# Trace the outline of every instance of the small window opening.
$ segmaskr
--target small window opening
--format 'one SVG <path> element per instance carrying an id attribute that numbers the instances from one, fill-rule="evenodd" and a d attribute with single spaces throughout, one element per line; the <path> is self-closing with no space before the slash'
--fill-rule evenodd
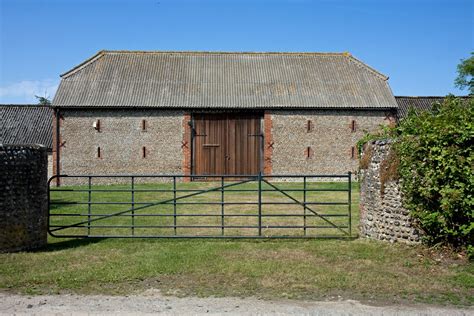
<path id="1" fill-rule="evenodd" d="M 146 148 L 144 145 L 142 148 L 142 158 L 146 158 Z"/>
<path id="2" fill-rule="evenodd" d="M 101 122 L 99 118 L 93 125 L 94 128 L 99 132 L 101 132 Z"/>
<path id="3" fill-rule="evenodd" d="M 305 151 L 306 158 L 308 159 L 312 158 L 312 156 L 313 152 L 311 147 L 309 146 L 308 146 Z"/>
<path id="4" fill-rule="evenodd" d="M 308 120 L 307 123 L 307 131 L 308 133 L 312 131 L 313 129 L 313 122 L 310 120 Z"/>
<path id="5" fill-rule="evenodd" d="M 147 124 L 145 119 L 143 119 L 142 122 L 142 131 L 146 131 L 147 127 Z"/>
<path id="6" fill-rule="evenodd" d="M 97 147 L 97 158 L 102 158 L 101 153 L 101 147 Z"/>
<path id="7" fill-rule="evenodd" d="M 355 159 L 356 157 L 356 149 L 353 145 L 351 148 L 351 159 Z"/>
<path id="8" fill-rule="evenodd" d="M 356 122 L 357 121 L 353 120 L 351 122 L 351 130 L 352 132 L 356 132 Z"/>

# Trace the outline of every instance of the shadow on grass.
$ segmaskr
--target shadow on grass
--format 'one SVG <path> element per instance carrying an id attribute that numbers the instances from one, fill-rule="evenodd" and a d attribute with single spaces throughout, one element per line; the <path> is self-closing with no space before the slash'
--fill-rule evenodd
<path id="1" fill-rule="evenodd" d="M 61 204 L 58 203 L 71 202 L 69 199 L 53 199 L 55 200 L 51 200 L 49 206 L 49 210 L 52 211 L 63 208 L 64 206 L 65 205 Z"/>
<path id="2" fill-rule="evenodd" d="M 98 243 L 108 238 L 79 238 L 77 239 L 70 239 L 62 241 L 52 243 L 48 243 L 45 247 L 32 252 L 51 252 L 63 250 L 67 249 L 71 249 L 86 246 L 92 244 Z"/>
<path id="3" fill-rule="evenodd" d="M 108 240 L 120 240 L 127 243 L 133 242 L 162 243 L 188 243 L 192 241 L 196 242 L 198 244 L 203 242 L 208 243 L 244 243 L 248 244 L 271 243 L 280 243 L 278 244 L 309 242 L 321 242 L 333 240 L 338 240 L 342 242 L 352 242 L 358 240 L 358 236 L 354 236 L 350 237 L 314 238 L 234 238 L 155 238 L 96 238 L 98 237 L 90 238 L 85 238 L 69 239 L 52 243 L 50 242 L 44 247 L 36 250 L 32 250 L 29 252 L 52 252 L 82 247 L 94 244 Z"/>

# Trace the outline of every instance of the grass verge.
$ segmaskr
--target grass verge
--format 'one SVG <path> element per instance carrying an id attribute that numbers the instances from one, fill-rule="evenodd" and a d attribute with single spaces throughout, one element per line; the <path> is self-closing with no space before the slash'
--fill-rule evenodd
<path id="1" fill-rule="evenodd" d="M 391 244 L 366 240 L 192 240 L 116 239 L 66 239 L 50 238 L 49 246 L 39 251 L 7 254 L 0 254 L 0 290 L 28 294 L 74 293 L 83 294 L 138 294 L 150 289 L 158 289 L 167 294 L 182 296 L 186 295 L 209 296 L 253 296 L 266 299 L 284 298 L 318 300 L 357 299 L 364 302 L 383 303 L 419 302 L 426 303 L 466 305 L 474 305 L 474 266 L 464 259 L 449 253 L 434 252 L 420 245 Z M 354 194 L 354 206 L 358 203 L 358 194 Z M 357 208 L 354 207 L 354 217 L 357 224 Z"/>

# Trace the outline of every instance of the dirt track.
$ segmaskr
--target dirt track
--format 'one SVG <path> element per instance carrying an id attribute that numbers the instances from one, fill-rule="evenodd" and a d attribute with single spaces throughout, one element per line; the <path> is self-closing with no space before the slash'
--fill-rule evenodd
<path id="1" fill-rule="evenodd" d="M 231 298 L 198 298 L 194 297 L 180 298 L 163 296 L 157 292 L 149 292 L 139 296 L 95 296 L 63 295 L 23 296 L 0 293 L 0 315 L 7 315 L 15 314 L 20 315 L 88 315 L 92 314 L 129 315 L 157 314 L 158 313 L 179 315 L 188 314 L 204 314 L 253 315 L 257 314 L 300 315 L 405 315 L 474 315 L 474 309 L 462 309 L 422 305 L 408 306 L 368 306 L 355 301 L 325 302 L 291 301 L 287 300 L 269 301 L 264 301 L 251 298 L 247 299 Z"/>

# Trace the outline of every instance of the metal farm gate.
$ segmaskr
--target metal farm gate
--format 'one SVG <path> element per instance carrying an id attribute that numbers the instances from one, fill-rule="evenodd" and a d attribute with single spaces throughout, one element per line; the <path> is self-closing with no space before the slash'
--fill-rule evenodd
<path id="1" fill-rule="evenodd" d="M 189 182 L 194 176 L 176 175 L 106 175 L 54 176 L 48 181 L 49 233 L 55 237 L 77 237 L 164 238 L 341 238 L 352 237 L 351 224 L 351 173 L 341 175 L 261 175 L 239 176 L 240 180 L 236 180 L 235 175 L 206 175 L 206 180 L 213 179 L 215 181 L 197 182 Z M 59 187 L 52 186 L 52 180 L 59 177 L 63 185 Z"/>

